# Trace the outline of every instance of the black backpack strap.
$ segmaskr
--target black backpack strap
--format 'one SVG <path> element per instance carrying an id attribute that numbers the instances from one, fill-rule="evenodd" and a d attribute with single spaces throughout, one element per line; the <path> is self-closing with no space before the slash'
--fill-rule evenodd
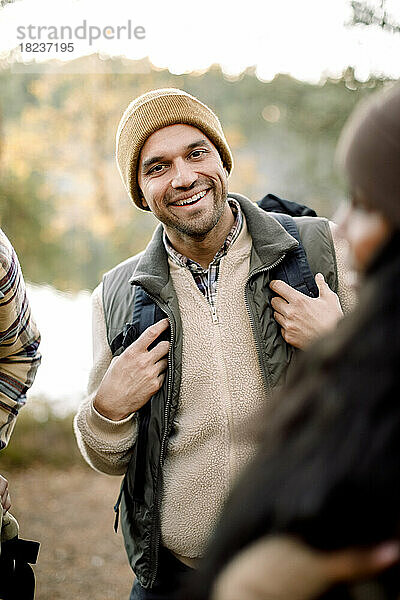
<path id="1" fill-rule="evenodd" d="M 273 194 L 267 194 L 257 203 L 259 207 L 266 211 L 271 212 L 287 214 L 293 216 L 309 216 L 316 217 L 317 213 L 309 207 L 298 203 L 281 198 Z"/>
<path id="2" fill-rule="evenodd" d="M 166 315 L 145 291 L 142 288 L 138 287 L 136 289 L 133 315 L 132 320 L 132 324 L 135 329 L 136 337 L 139 337 L 146 329 L 166 317 Z M 160 340 L 162 338 L 156 338 L 158 339 L 149 346 L 150 351 Z M 164 339 L 170 339 L 168 337 Z"/>
<path id="3" fill-rule="evenodd" d="M 113 356 L 117 356 L 141 335 L 147 328 L 165 317 L 165 314 L 146 292 L 140 287 L 136 286 L 134 292 L 134 308 L 131 322 L 125 324 L 122 331 L 111 341 L 111 349 Z M 159 338 L 149 346 L 149 351 L 153 346 L 161 340 Z"/>
<path id="4" fill-rule="evenodd" d="M 319 297 L 319 291 L 312 272 L 309 265 L 304 247 L 302 244 L 296 224 L 293 218 L 286 214 L 270 213 L 285 229 L 288 233 L 298 241 L 299 245 L 285 257 L 283 261 L 272 270 L 272 279 L 279 279 L 284 281 L 297 290 L 308 296 L 315 297 Z"/>
<path id="5" fill-rule="evenodd" d="M 140 336 L 146 329 L 162 319 L 166 318 L 166 315 L 152 298 L 140 287 L 136 285 L 134 293 L 134 305 L 131 323 L 126 323 L 121 333 L 112 341 L 112 350 L 114 355 L 118 355 Z M 145 482 L 145 472 L 146 448 L 148 440 L 148 429 L 151 412 L 151 399 L 138 410 L 139 422 L 138 420 L 137 450 L 135 462 L 134 488 L 130 494 L 133 501 L 139 503 L 143 502 Z M 116 515 L 115 517 L 114 528 L 116 532 L 118 528 L 119 514 L 119 509 L 126 481 L 124 477 L 121 487 L 120 493 L 114 508 Z M 169 329 L 167 329 L 147 348 L 150 350 L 163 339 L 169 341 Z"/>

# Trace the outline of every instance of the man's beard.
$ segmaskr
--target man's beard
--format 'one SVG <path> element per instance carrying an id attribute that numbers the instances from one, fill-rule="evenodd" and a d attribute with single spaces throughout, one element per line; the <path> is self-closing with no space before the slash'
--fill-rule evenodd
<path id="1" fill-rule="evenodd" d="M 214 182 L 208 180 L 200 182 L 200 185 L 206 183 L 209 188 L 207 193 L 213 194 L 213 200 L 212 213 L 207 213 L 198 219 L 194 218 L 182 222 L 177 219 L 165 219 L 164 224 L 166 226 L 174 229 L 183 235 L 197 240 L 202 241 L 207 235 L 218 223 L 224 213 L 227 194 L 227 190 L 222 190 L 221 198 L 217 198 L 217 191 Z M 194 194 L 196 188 L 200 187 L 198 181 L 197 184 L 194 188 Z"/>

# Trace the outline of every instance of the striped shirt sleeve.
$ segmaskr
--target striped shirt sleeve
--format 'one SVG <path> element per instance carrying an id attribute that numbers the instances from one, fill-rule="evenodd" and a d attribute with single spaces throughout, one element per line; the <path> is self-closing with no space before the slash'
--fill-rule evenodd
<path id="1" fill-rule="evenodd" d="M 0 450 L 7 445 L 19 411 L 25 403 L 27 390 L 32 384 L 41 359 L 38 349 L 40 341 L 40 334 L 32 317 L 29 303 L 27 299 L 25 285 L 17 256 L 5 234 L 0 229 Z"/>

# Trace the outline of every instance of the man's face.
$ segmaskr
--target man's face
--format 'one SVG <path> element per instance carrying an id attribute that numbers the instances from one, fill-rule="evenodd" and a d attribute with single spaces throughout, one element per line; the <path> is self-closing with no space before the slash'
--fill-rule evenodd
<path id="1" fill-rule="evenodd" d="M 143 195 L 142 203 L 144 207 L 148 207 L 158 219 L 165 225 L 167 232 L 182 234 L 193 238 L 202 239 L 216 226 L 225 210 L 227 194 L 227 174 L 216 148 L 203 132 L 191 125 L 177 124 L 158 130 L 147 139 L 141 151 L 138 169 L 138 183 Z"/>

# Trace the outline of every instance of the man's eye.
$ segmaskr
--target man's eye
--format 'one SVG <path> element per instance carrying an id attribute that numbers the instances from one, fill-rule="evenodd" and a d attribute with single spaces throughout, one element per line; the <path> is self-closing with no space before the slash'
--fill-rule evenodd
<path id="1" fill-rule="evenodd" d="M 190 156 L 193 158 L 198 158 L 202 156 L 202 155 L 206 153 L 206 150 L 194 150 L 191 154 Z"/>
<path id="2" fill-rule="evenodd" d="M 159 173 L 160 173 L 164 170 L 165 166 L 166 165 L 158 164 L 151 168 L 148 172 L 148 174 Z"/>

